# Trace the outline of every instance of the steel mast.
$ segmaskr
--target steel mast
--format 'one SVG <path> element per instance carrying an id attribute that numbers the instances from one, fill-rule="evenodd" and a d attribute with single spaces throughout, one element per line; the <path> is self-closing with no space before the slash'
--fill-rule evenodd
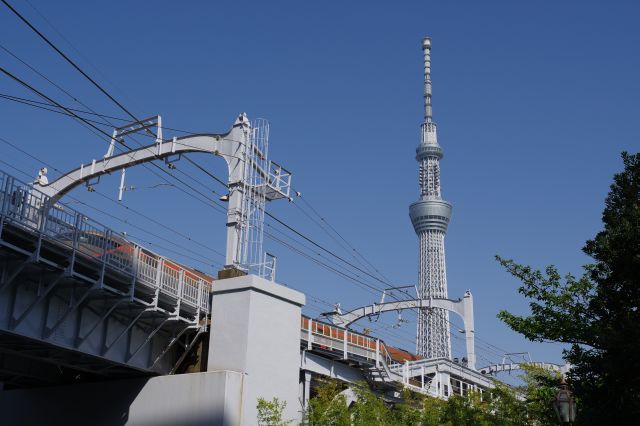
<path id="1" fill-rule="evenodd" d="M 424 121 L 421 127 L 421 141 L 416 150 L 416 159 L 419 165 L 420 200 L 410 205 L 409 211 L 412 224 L 419 240 L 418 298 L 447 298 L 447 286 L 444 239 L 452 212 L 452 205 L 441 197 L 439 160 L 443 158 L 443 151 L 437 142 L 436 125 L 432 120 L 431 45 L 431 38 L 425 37 L 422 41 L 424 57 Z M 449 330 L 449 316 L 447 310 L 439 308 L 421 308 L 418 316 L 416 353 L 429 359 L 438 358 L 451 358 L 451 348 Z"/>

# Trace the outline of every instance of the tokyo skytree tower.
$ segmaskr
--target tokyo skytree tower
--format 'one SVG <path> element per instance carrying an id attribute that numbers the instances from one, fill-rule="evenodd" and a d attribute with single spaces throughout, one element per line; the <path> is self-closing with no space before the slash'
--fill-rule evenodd
<path id="1" fill-rule="evenodd" d="M 437 142 L 436 125 L 432 118 L 432 89 L 430 65 L 431 39 L 426 36 L 422 42 L 424 57 L 424 121 L 421 127 L 421 141 L 416 150 L 416 159 L 419 165 L 420 200 L 411 204 L 409 209 L 411 221 L 419 240 L 418 297 L 424 299 L 432 297 L 447 297 L 447 286 L 444 239 L 452 212 L 452 205 L 441 197 L 439 160 L 443 158 L 443 151 Z M 452 357 L 449 331 L 449 318 L 448 311 L 440 308 L 422 308 L 419 313 L 417 328 L 417 353 L 427 359 Z"/>

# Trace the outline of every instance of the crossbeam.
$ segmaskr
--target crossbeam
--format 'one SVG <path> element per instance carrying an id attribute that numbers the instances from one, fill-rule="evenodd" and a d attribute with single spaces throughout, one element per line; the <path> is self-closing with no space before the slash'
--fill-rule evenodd
<path id="1" fill-rule="evenodd" d="M 562 374 L 566 374 L 571 368 L 571 364 L 565 364 L 563 365 L 545 362 L 528 362 L 524 363 L 511 363 L 495 364 L 483 367 L 478 370 L 483 374 L 494 375 L 501 372 L 509 372 L 517 370 L 522 370 L 529 366 L 537 367 L 544 370 L 556 372 Z"/>
<path id="2" fill-rule="evenodd" d="M 469 368 L 475 369 L 474 319 L 473 310 L 473 299 L 470 291 L 466 291 L 463 298 L 456 300 L 444 298 L 433 298 L 401 300 L 382 303 L 375 303 L 357 308 L 345 313 L 333 312 L 325 314 L 335 325 L 342 327 L 347 327 L 357 321 L 365 317 L 371 317 L 385 312 L 412 309 L 422 309 L 441 308 L 455 313 L 463 319 L 468 364 Z"/>
<path id="3" fill-rule="evenodd" d="M 198 152 L 212 154 L 224 158 L 228 166 L 228 183 L 227 240 L 225 268 L 236 268 L 242 265 L 240 259 L 242 231 L 245 218 L 242 211 L 242 192 L 257 190 L 246 186 L 246 145 L 250 143 L 251 123 L 243 112 L 235 121 L 230 131 L 219 134 L 198 134 L 164 140 L 160 137 L 161 129 L 158 116 L 158 138 L 155 143 L 115 155 L 111 146 L 104 158 L 92 161 L 68 172 L 49 183 L 46 179 L 38 179 L 34 184 L 35 188 L 49 197 L 49 206 L 54 206 L 59 199 L 78 186 L 85 185 L 91 188 L 92 183 L 104 175 L 119 171 L 123 172 L 128 168 L 158 160 L 166 160 L 182 154 Z M 261 168 L 255 171 L 265 177 L 267 184 L 262 190 L 267 201 L 289 197 L 291 174 L 279 165 L 268 163 L 268 170 Z M 134 123 L 131 132 L 146 128 L 141 123 Z M 121 190 L 124 185 L 121 181 Z"/>

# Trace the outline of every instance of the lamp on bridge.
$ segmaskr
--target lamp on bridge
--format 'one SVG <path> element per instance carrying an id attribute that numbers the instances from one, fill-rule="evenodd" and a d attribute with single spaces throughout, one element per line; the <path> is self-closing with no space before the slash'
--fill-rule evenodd
<path id="1" fill-rule="evenodd" d="M 558 419 L 560 425 L 570 425 L 575 422 L 576 412 L 576 403 L 570 390 L 568 390 L 568 386 L 563 376 L 560 383 L 558 392 L 552 401 L 552 404 Z"/>

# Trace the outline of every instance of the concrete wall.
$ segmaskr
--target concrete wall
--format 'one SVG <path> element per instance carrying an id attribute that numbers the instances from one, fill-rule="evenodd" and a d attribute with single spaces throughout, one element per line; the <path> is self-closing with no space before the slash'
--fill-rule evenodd
<path id="1" fill-rule="evenodd" d="M 299 396 L 300 352 L 300 323 L 301 307 L 306 301 L 302 293 L 255 276 L 244 276 L 217 281 L 212 298 L 212 319 L 208 369 L 234 370 L 245 374 L 243 398 L 243 425 L 257 425 L 256 403 L 260 397 L 270 400 L 275 397 L 287 403 L 284 415 L 284 420 L 300 420 L 302 408 Z"/>
<path id="2" fill-rule="evenodd" d="M 134 379 L 26 390 L 0 391 L 0 410 L 3 425 L 90 425 L 95 426 L 110 425 L 149 425 L 166 426 L 173 425 L 196 426 L 204 425 L 233 426 L 240 424 L 242 392 L 244 377 L 241 373 L 225 371 L 155 377 L 147 379 Z"/>

